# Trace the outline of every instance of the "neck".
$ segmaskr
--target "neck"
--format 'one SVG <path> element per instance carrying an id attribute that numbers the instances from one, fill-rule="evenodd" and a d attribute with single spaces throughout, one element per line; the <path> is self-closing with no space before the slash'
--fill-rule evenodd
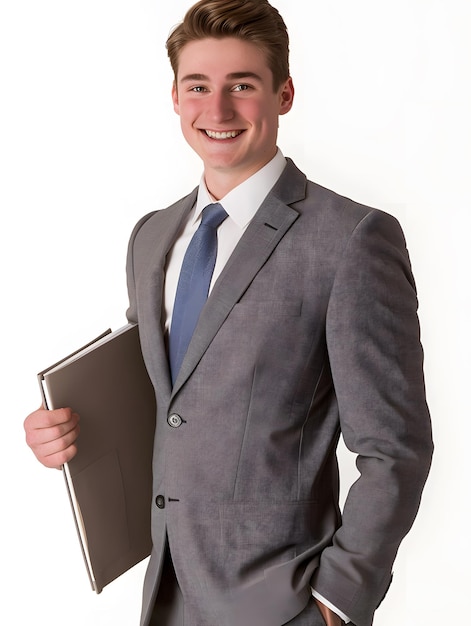
<path id="1" fill-rule="evenodd" d="M 227 177 L 219 175 L 215 176 L 205 171 L 204 176 L 205 183 L 209 193 L 216 201 L 220 200 L 236 187 L 252 175 L 251 173 L 243 176 L 237 177 L 233 174 Z"/>
<path id="2" fill-rule="evenodd" d="M 274 153 L 263 162 L 257 164 L 250 168 L 246 167 L 240 170 L 236 170 L 232 168 L 228 169 L 216 169 L 205 167 L 204 174 L 204 178 L 207 189 L 213 198 L 217 201 L 221 199 L 236 187 L 245 181 L 260 170 L 272 160 L 276 153 L 277 147 Z"/>

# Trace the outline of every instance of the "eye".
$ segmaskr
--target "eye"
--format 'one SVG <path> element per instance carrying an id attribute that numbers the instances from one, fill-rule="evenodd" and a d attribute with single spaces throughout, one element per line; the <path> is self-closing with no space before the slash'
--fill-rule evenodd
<path id="1" fill-rule="evenodd" d="M 247 84 L 237 84 L 233 89 L 233 91 L 239 92 L 246 91 L 252 88 Z"/>
<path id="2" fill-rule="evenodd" d="M 190 91 L 197 93 L 204 93 L 206 90 L 207 89 L 203 86 L 199 85 L 191 88 Z"/>

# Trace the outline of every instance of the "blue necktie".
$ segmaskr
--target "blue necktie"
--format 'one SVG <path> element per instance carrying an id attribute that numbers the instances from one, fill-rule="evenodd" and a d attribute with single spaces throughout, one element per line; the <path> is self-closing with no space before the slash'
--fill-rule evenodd
<path id="1" fill-rule="evenodd" d="M 178 282 L 172 317 L 169 340 L 169 354 L 172 382 L 175 382 L 202 309 L 207 299 L 217 254 L 217 229 L 227 216 L 226 212 L 219 203 L 209 205 L 203 210 L 201 223 L 192 238 L 185 254 Z"/>

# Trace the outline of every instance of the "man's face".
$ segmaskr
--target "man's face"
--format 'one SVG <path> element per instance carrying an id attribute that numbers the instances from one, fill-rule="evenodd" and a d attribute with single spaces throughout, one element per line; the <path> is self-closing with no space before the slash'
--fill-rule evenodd
<path id="1" fill-rule="evenodd" d="M 181 51 L 177 79 L 172 91 L 174 109 L 180 117 L 183 134 L 189 144 L 203 160 L 207 183 L 216 176 L 224 176 L 236 186 L 269 162 L 276 152 L 278 117 L 290 110 L 294 93 L 291 78 L 275 92 L 273 88 L 273 75 L 266 62 L 265 53 L 253 44 L 234 38 L 215 39 L 208 38 L 188 43 Z"/>

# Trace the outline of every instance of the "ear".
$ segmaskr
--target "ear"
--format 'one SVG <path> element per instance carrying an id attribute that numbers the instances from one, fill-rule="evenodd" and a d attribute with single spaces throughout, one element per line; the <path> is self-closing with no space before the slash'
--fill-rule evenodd
<path id="1" fill-rule="evenodd" d="M 291 110 L 293 103 L 295 90 L 291 76 L 284 84 L 280 89 L 280 109 L 279 114 L 283 115 L 287 113 Z"/>
<path id="2" fill-rule="evenodd" d="M 175 80 L 172 85 L 172 97 L 173 105 L 175 113 L 179 114 L 179 103 L 178 92 Z"/>

